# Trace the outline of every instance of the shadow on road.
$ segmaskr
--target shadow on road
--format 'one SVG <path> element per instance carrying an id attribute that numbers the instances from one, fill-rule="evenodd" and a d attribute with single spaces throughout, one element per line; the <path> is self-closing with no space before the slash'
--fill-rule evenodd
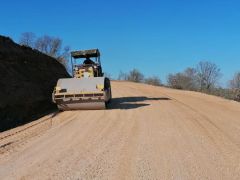
<path id="1" fill-rule="evenodd" d="M 124 97 L 114 98 L 112 99 L 110 104 L 108 105 L 108 109 L 133 109 L 145 106 L 149 106 L 151 104 L 146 103 L 142 103 L 140 102 L 149 101 L 156 101 L 167 100 L 171 100 L 171 99 L 166 97 L 152 98 L 147 97 L 143 96 L 139 96 L 141 97 Z"/>

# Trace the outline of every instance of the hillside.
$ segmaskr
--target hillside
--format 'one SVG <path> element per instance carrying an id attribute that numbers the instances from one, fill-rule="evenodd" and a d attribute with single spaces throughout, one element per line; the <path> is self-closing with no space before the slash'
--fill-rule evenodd
<path id="1" fill-rule="evenodd" d="M 0 88 L 1 86 L 0 95 L 0 131 L 8 129 L 30 121 L 55 108 L 55 106 L 51 102 L 51 94 L 58 79 L 62 77 L 69 77 L 69 76 L 64 67 L 54 59 L 37 51 L 30 48 L 21 46 L 15 43 L 9 38 L 0 36 Z"/>

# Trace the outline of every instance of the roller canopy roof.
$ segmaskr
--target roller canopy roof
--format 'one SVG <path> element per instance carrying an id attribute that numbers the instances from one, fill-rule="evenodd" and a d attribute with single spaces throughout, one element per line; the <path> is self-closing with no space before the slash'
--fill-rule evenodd
<path id="1" fill-rule="evenodd" d="M 71 56 L 74 58 L 85 58 L 90 57 L 88 58 L 93 57 L 99 57 L 100 55 L 100 53 L 98 49 L 93 49 L 89 50 L 85 50 L 73 51 L 71 52 Z"/>

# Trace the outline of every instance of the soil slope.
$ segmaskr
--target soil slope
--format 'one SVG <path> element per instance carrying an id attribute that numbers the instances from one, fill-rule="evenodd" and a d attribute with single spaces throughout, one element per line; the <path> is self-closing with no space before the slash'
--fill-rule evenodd
<path id="1" fill-rule="evenodd" d="M 48 111 L 56 107 L 51 102 L 51 94 L 58 78 L 65 77 L 69 77 L 69 76 L 64 67 L 54 59 L 30 48 L 24 47 L 14 43 L 11 39 L 1 36 L 0 37 L 0 110 L 0 131 L 8 129 L 27 122 Z"/>

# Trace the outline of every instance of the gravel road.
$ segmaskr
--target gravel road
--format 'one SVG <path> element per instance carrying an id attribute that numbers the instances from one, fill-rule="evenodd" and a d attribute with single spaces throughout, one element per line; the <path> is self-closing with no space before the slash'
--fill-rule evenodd
<path id="1" fill-rule="evenodd" d="M 25 125 L 0 134 L 0 179 L 128 179 L 218 179 L 240 179 L 240 103 L 216 97 L 194 92 L 174 90 L 165 88 L 127 82 L 112 82 L 113 100 L 108 110 L 79 111 L 73 111 L 54 113 Z"/>

